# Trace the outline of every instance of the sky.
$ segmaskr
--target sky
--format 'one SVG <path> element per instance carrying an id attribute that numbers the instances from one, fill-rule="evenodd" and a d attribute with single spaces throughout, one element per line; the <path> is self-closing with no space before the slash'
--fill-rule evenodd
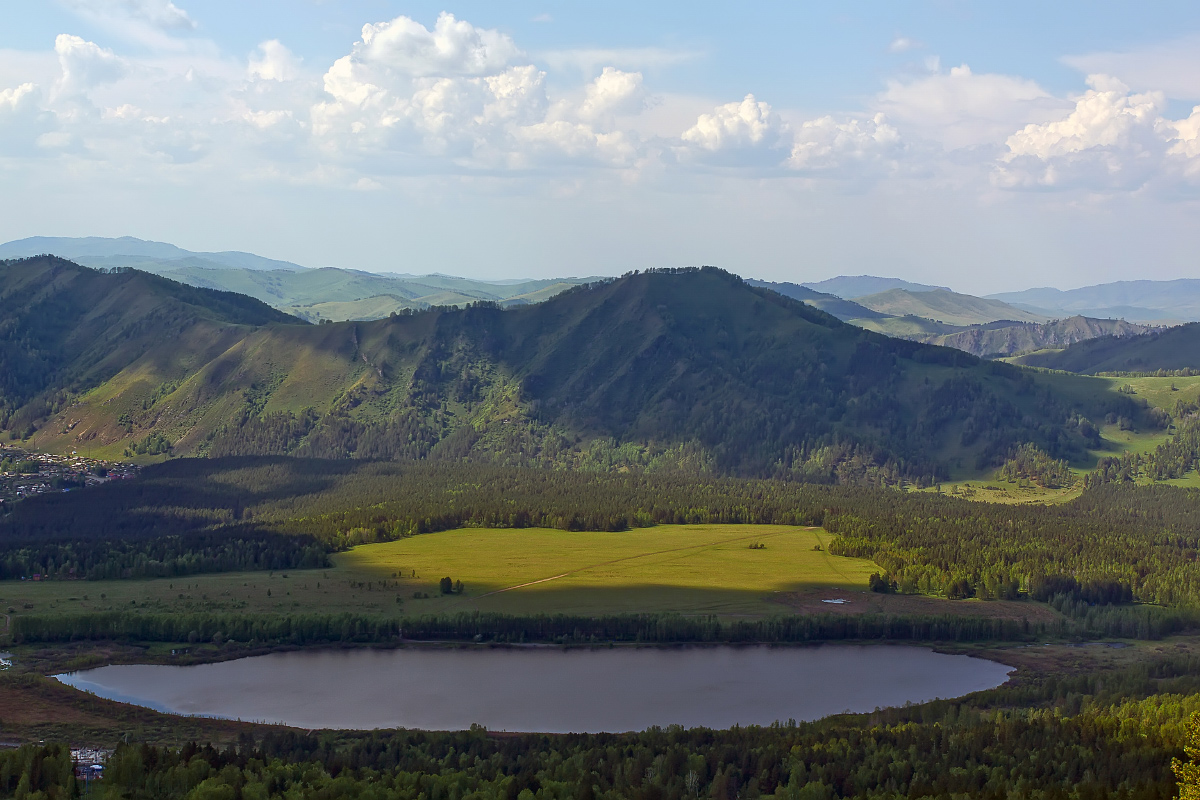
<path id="1" fill-rule="evenodd" d="M 1200 3 L 962 2 L 729 3 L 407 2 L 360 0 L 47 0 L 5 8 L 0 37 L 0 242 L 31 236 L 134 236 L 203 251 L 243 250 L 307 265 L 487 278 L 613 275 L 636 269 L 710 264 L 750 277 L 799 283 L 845 274 L 891 275 L 979 294 L 1043 286 L 1070 288 L 1122 279 L 1200 277 Z"/>

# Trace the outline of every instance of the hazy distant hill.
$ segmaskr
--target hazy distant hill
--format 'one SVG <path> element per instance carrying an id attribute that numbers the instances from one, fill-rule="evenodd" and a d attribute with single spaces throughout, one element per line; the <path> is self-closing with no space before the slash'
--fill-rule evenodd
<path id="1" fill-rule="evenodd" d="M 854 299 L 887 291 L 893 289 L 901 289 L 917 292 L 932 291 L 938 289 L 950 290 L 946 287 L 934 286 L 910 282 L 897 278 L 862 275 L 863 276 L 839 276 L 821 281 L 805 283 L 801 285 L 819 292 L 831 294 L 844 299 Z"/>
<path id="2" fill-rule="evenodd" d="M 594 278 L 482 281 L 443 275 L 380 274 L 339 268 L 310 269 L 291 263 L 240 252 L 195 253 L 166 243 L 145 241 L 131 237 L 105 238 L 32 237 L 0 245 L 0 259 L 26 257 L 48 253 L 94 268 L 131 268 L 162 275 L 190 285 L 245 294 L 310 321 L 378 319 L 406 309 L 422 309 L 434 305 L 462 305 L 483 300 L 509 305 L 539 302 L 571 286 Z"/>
<path id="3" fill-rule="evenodd" d="M 1046 316 L 1023 310 L 1001 302 L 960 294 L 943 289 L 916 292 L 903 289 L 892 289 L 881 293 L 856 298 L 855 302 L 872 310 L 894 316 L 911 315 L 955 325 L 973 325 L 1005 320 L 1024 322 L 1043 322 L 1047 320 Z"/>
<path id="4" fill-rule="evenodd" d="M 1067 291 L 1050 288 L 1043 288 L 989 295 L 990 298 L 1013 304 L 1045 310 L 1052 313 L 1084 314 L 1090 316 L 1121 317 L 1134 321 L 1200 321 L 1200 279 L 1179 279 L 1166 281 L 1136 280 L 1097 285 Z"/>
<path id="5" fill-rule="evenodd" d="M 13 241 L 0 245 L 0 259 L 22 258 L 49 253 L 95 268 L 133 267 L 150 271 L 196 265 L 212 265 L 223 268 L 259 270 L 304 270 L 301 266 L 293 263 L 265 258 L 254 254 L 236 251 L 214 252 L 196 252 L 188 251 L 171 244 L 141 240 L 133 237 L 108 238 L 98 237 L 32 237 Z"/>
<path id="6" fill-rule="evenodd" d="M 483 300 L 507 305 L 539 302 L 572 286 L 592 279 L 575 278 L 532 280 L 496 283 L 441 276 L 399 276 L 333 268 L 310 269 L 301 272 L 212 269 L 186 267 L 161 274 L 195 285 L 247 294 L 288 312 L 312 321 L 327 319 L 336 321 L 378 319 L 406 309 L 421 309 L 437 305 L 462 305 Z"/>
<path id="7" fill-rule="evenodd" d="M 1200 369 L 1200 323 L 1191 323 L 1143 335 L 1123 338 L 1106 337 L 1078 343 L 1059 351 L 1032 353 L 1017 360 L 1023 364 L 1088 374 L 1100 372 L 1153 372 L 1159 370 Z"/>
<path id="8" fill-rule="evenodd" d="M 1129 336 L 1148 332 L 1152 328 L 1119 320 L 1105 320 L 1076 317 L 1042 323 L 1001 320 L 969 325 L 958 325 L 940 322 L 910 313 L 900 316 L 891 315 L 796 284 L 747 281 L 752 285 L 768 288 L 819 308 L 852 324 L 891 336 L 956 348 L 983 357 L 1002 357 L 1048 348 L 1062 348 L 1079 341 L 1106 335 Z M 957 294 L 949 300 L 956 304 L 952 311 L 958 315 L 980 312 L 979 299 Z M 981 301 L 983 310 L 995 313 L 1014 314 L 1007 306 L 999 307 L 988 301 Z M 944 300 L 945 292 L 917 293 L 918 301 L 931 293 L 933 302 Z M 929 303 L 924 303 L 921 309 L 933 314 Z M 944 313 L 947 307 L 942 303 L 937 313 Z M 896 304 L 903 309 L 914 306 Z"/>
<path id="9" fill-rule="evenodd" d="M 568 290 L 542 303 L 505 310 L 492 306 L 405 313 L 376 322 L 297 325 L 255 300 L 192 288 L 140 273 L 101 274 L 55 259 L 37 259 L 0 268 L 0 323 L 13 334 L 0 341 L 4 369 L 3 428 L 32 435 L 30 446 L 120 455 L 123 450 L 185 454 L 287 453 L 331 457 L 488 459 L 493 461 L 609 469 L 620 466 L 788 476 L 819 480 L 893 481 L 901 474 L 932 476 L 953 466 L 995 463 L 1017 442 L 1033 441 L 1059 455 L 1081 452 L 1086 439 L 1072 421 L 1071 404 L 1008 365 L 983 362 L 953 350 L 891 339 L 841 323 L 832 316 L 714 269 L 636 275 Z"/>

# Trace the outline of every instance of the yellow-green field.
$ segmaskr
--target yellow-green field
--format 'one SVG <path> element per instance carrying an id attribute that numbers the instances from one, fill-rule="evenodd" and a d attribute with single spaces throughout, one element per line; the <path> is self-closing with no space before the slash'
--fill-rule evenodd
<path id="1" fill-rule="evenodd" d="M 788 610 L 775 600 L 781 595 L 809 591 L 865 591 L 869 574 L 881 570 L 870 561 L 832 556 L 826 551 L 830 535 L 822 530 L 784 526 L 697 525 L 656 527 L 625 532 L 571 532 L 543 529 L 463 529 L 422 535 L 393 542 L 361 546 L 335 556 L 333 568 L 269 573 L 234 573 L 139 581 L 0 582 L 0 614 L 52 614 L 115 610 L 146 612 L 355 613 L 389 616 L 431 614 L 475 610 L 515 613 L 569 613 L 672 612 L 760 615 Z M 442 596 L 437 581 L 445 576 L 464 583 L 464 593 Z"/>

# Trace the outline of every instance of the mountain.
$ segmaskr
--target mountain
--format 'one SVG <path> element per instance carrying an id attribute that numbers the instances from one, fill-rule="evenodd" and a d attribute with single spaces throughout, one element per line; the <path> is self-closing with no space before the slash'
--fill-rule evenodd
<path id="1" fill-rule="evenodd" d="M 943 289 L 916 292 L 898 288 L 880 293 L 856 298 L 855 302 L 875 311 L 893 316 L 914 316 L 954 325 L 974 325 L 1006 320 L 1021 322 L 1043 322 L 1047 320 L 1046 316 L 1019 309 L 999 301 L 960 294 Z"/>
<path id="2" fill-rule="evenodd" d="M 1098 317 L 1119 317 L 1141 322 L 1168 321 L 1200 321 L 1200 279 L 1180 279 L 1167 281 L 1137 280 L 1096 285 L 1065 291 L 1052 288 L 1041 288 L 992 295 L 988 298 L 1028 308 L 1042 309 L 1051 314 L 1081 314 Z"/>
<path id="3" fill-rule="evenodd" d="M 1200 369 L 1200 323 L 1190 323 L 1142 335 L 1118 338 L 1110 336 L 1077 343 L 1059 351 L 1032 353 L 1017 359 L 1020 364 L 1087 374 L 1102 372 L 1151 372 L 1162 370 Z"/>
<path id="4" fill-rule="evenodd" d="M 830 315 L 712 268 L 643 273 L 570 289 L 542 303 L 505 310 L 494 304 L 402 314 L 371 322 L 302 325 L 252 299 L 189 287 L 139 272 L 101 274 L 51 257 L 7 264 L 0 268 L 0 351 L 4 359 L 3 427 L 33 447 L 107 454 L 223 455 L 265 453 L 330 457 L 476 459 L 547 466 L 666 469 L 892 483 L 904 475 L 929 481 L 954 469 L 982 467 L 1002 459 L 1015 443 L 1030 441 L 1060 456 L 1080 455 L 1087 442 L 1071 403 L 1010 365 L 982 362 L 964 353 L 880 336 L 840 322 Z"/>
<path id="5" fill-rule="evenodd" d="M 940 289 L 950 291 L 947 287 L 933 286 L 915 283 L 896 278 L 863 275 L 861 276 L 839 276 L 821 281 L 802 284 L 804 287 L 846 299 L 854 299 L 887 291 L 893 289 L 901 289 L 914 292 L 922 292 Z"/>
<path id="6" fill-rule="evenodd" d="M 1106 336 L 1127 337 L 1143 334 L 1153 330 L 1149 327 L 1120 320 L 1098 319 L 1077 316 L 1044 323 L 1016 323 L 1004 321 L 969 327 L 956 332 L 922 338 L 925 343 L 956 348 L 983 357 L 1004 357 L 1051 348 L 1063 348 L 1076 343 Z"/>
<path id="7" fill-rule="evenodd" d="M 249 330 L 274 323 L 299 323 L 296 319 L 242 295 L 202 290 L 136 271 L 106 275 L 54 257 L 44 257 L 0 264 L 0 330 L 4 330 L 4 342 L 0 349 L 0 419 L 7 430 L 21 434 L 83 392 L 102 385 L 144 358 L 148 368 L 167 363 L 176 374 L 196 369 L 243 339 Z"/>
<path id="8" fill-rule="evenodd" d="M 0 259 L 26 258 L 37 255 L 52 254 L 94 268 L 112 268 L 133 267 L 149 271 L 187 266 L 210 266 L 220 268 L 260 270 L 304 270 L 301 266 L 289 262 L 270 259 L 249 253 L 236 251 L 212 252 L 191 252 L 167 243 L 147 241 L 131 237 L 110 238 L 96 237 L 29 237 L 0 245 Z"/>

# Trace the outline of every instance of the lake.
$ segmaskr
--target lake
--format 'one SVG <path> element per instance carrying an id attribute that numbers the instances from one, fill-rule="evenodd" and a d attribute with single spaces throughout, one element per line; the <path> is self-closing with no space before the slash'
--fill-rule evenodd
<path id="1" fill-rule="evenodd" d="M 922 647 L 879 645 L 823 645 L 814 647 L 716 646 L 573 649 L 541 648 L 405 648 L 389 650 L 296 651 L 193 666 L 115 665 L 55 676 L 63 683 L 109 698 L 174 713 L 282 723 L 301 728 L 373 729 L 398 727 L 457 731 L 477 722 L 491 730 L 538 732 L 619 732 L 673 724 L 714 728 L 816 719 L 845 711 L 859 712 L 968 694 L 1003 684 L 1013 668 L 983 659 L 937 653 Z"/>

